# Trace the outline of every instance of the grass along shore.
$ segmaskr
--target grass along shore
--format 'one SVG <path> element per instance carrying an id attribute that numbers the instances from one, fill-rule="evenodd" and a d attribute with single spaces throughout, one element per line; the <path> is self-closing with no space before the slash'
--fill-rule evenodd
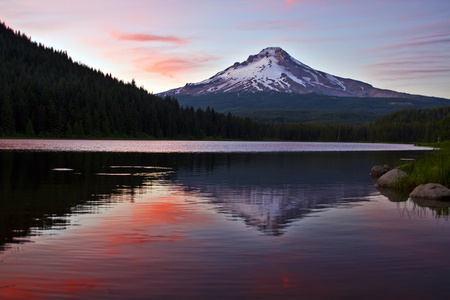
<path id="1" fill-rule="evenodd" d="M 450 188 L 450 141 L 446 141 L 438 144 L 425 144 L 422 146 L 432 146 L 436 148 L 433 152 L 428 153 L 422 158 L 397 167 L 399 169 L 405 172 L 410 176 L 408 180 L 398 182 L 398 188 L 405 190 L 411 190 L 420 184 L 433 183 L 438 183 Z"/>

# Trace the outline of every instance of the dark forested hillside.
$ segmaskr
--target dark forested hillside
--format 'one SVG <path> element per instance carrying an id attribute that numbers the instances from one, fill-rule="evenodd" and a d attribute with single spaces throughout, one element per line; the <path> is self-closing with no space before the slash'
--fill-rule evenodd
<path id="1" fill-rule="evenodd" d="M 449 106 L 439 109 L 403 111 L 387 116 L 376 123 L 360 126 L 340 125 L 320 125 L 309 123 L 265 123 L 246 118 L 216 112 L 208 107 L 204 108 L 181 107 L 175 98 L 161 98 L 135 86 L 134 82 L 125 83 L 111 76 L 78 63 L 73 62 L 66 52 L 58 51 L 33 42 L 25 35 L 10 29 L 4 24 L 0 24 L 0 136 L 7 137 L 99 138 L 107 137 L 122 138 L 133 138 L 196 139 L 209 138 L 263 140 L 334 141 L 362 141 L 409 142 L 432 141 L 449 139 Z"/>
<path id="2" fill-rule="evenodd" d="M 446 106 L 444 107 L 429 109 L 406 109 L 389 114 L 377 120 L 373 125 L 371 129 L 374 139 L 381 141 L 396 142 L 414 142 L 418 141 L 429 142 L 435 142 L 447 140 L 450 140 L 450 106 Z"/>
<path id="3" fill-rule="evenodd" d="M 131 83 L 126 84 L 106 74 L 74 62 L 66 53 L 32 43 L 28 37 L 19 33 L 15 33 L 3 24 L 0 27 L 0 93 L 1 115 L 0 134 L 4 136 L 24 135 L 29 136 L 62 137 L 136 137 L 140 136 L 155 137 L 174 137 L 187 134 L 193 114 L 192 110 L 181 110 L 176 100 L 157 97 Z"/>

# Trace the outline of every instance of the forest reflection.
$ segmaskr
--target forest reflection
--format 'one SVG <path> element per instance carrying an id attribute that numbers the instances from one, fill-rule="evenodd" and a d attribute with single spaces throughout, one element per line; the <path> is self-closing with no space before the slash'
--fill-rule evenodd
<path id="1" fill-rule="evenodd" d="M 6 243 L 20 243 L 28 241 L 30 237 L 46 229 L 65 229 L 69 224 L 69 216 L 76 214 L 93 213 L 98 212 L 100 207 L 105 207 L 119 201 L 133 201 L 133 197 L 137 194 L 144 193 L 143 188 L 156 178 L 169 179 L 173 172 L 168 168 L 152 168 L 148 166 L 140 167 L 137 154 L 125 157 L 121 154 L 103 153 L 92 153 L 42 152 L 0 152 L 0 180 L 2 188 L 0 194 L 0 251 Z"/>

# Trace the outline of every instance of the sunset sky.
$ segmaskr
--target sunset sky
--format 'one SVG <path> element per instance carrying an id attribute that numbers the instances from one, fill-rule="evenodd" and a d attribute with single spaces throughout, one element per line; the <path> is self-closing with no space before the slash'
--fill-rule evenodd
<path id="1" fill-rule="evenodd" d="M 239 0 L 216 1 L 210 0 L 168 0 L 164 1 L 148 0 L 38 0 L 0 0 L 0 20 L 13 29 L 25 33 L 33 40 L 59 50 L 64 50 L 75 60 L 128 82 L 134 78 L 138 86 L 142 86 L 150 92 L 156 93 L 206 79 L 236 62 L 241 62 L 266 47 L 273 46 L 281 47 L 296 59 L 314 68 L 337 76 L 361 80 L 380 88 L 392 89 L 403 92 L 450 98 L 450 0 L 440 0 Z"/>

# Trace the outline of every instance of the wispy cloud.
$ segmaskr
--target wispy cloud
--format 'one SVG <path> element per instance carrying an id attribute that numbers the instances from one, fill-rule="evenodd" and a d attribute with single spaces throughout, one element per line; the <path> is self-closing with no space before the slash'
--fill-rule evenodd
<path id="1" fill-rule="evenodd" d="M 410 79 L 416 78 L 419 79 L 424 79 L 424 77 L 430 78 L 433 77 L 439 77 L 446 76 L 450 75 L 450 68 L 445 68 L 439 69 L 399 69 L 383 70 L 379 70 L 372 73 L 380 80 L 387 80 L 392 81 Z"/>
<path id="2" fill-rule="evenodd" d="M 450 61 L 450 55 L 436 55 L 438 56 L 420 57 L 419 56 L 403 60 L 390 60 L 378 63 L 369 64 L 365 66 L 371 75 L 380 80 L 399 81 L 407 79 L 417 78 L 446 77 L 450 76 L 450 65 L 445 62 Z"/>
<path id="3" fill-rule="evenodd" d="M 432 34 L 420 36 L 414 36 L 409 38 L 408 40 L 420 40 L 436 38 L 446 37 L 450 37 L 450 33 L 435 33 L 437 34 Z M 450 26 L 450 23 L 449 24 Z"/>
<path id="4" fill-rule="evenodd" d="M 450 47 L 450 34 L 435 34 L 433 35 L 421 36 L 415 37 L 411 37 L 403 41 L 404 42 L 389 44 L 385 45 L 376 47 L 368 48 L 363 51 L 367 52 L 373 52 L 385 50 L 394 50 L 398 49 L 411 47 L 430 46 L 446 44 Z"/>
<path id="5" fill-rule="evenodd" d="M 126 41 L 149 42 L 159 42 L 175 44 L 181 45 L 182 44 L 187 44 L 188 40 L 187 39 L 183 39 L 175 36 L 169 35 L 165 36 L 161 35 L 146 34 L 138 33 L 124 33 L 116 31 L 112 31 L 111 30 L 110 35 L 120 41 Z"/>
<path id="6" fill-rule="evenodd" d="M 429 40 L 420 40 L 408 42 L 400 43 L 379 47 L 378 50 L 389 49 L 396 49 L 408 47 L 426 46 L 431 45 L 441 44 L 450 43 L 450 37 L 446 38 L 437 39 Z"/>

